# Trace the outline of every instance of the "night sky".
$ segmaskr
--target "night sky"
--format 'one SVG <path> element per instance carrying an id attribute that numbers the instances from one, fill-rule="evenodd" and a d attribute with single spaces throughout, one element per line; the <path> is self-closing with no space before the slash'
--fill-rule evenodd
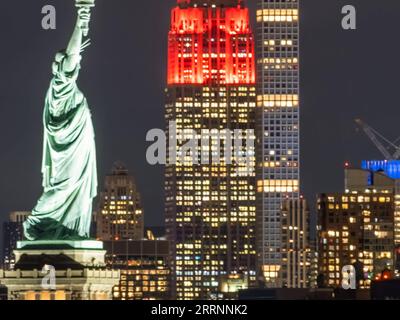
<path id="1" fill-rule="evenodd" d="M 318 192 L 339 191 L 343 189 L 343 162 L 348 161 L 357 166 L 362 159 L 380 159 L 380 154 L 362 133 L 357 132 L 353 118 L 360 117 L 394 141 L 400 134 L 400 41 L 398 36 L 400 28 L 400 0 L 302 0 L 301 9 L 301 86 L 302 90 L 301 105 L 301 154 L 302 192 L 313 203 Z M 136 178 L 145 210 L 146 225 L 163 225 L 163 168 L 148 165 L 145 158 L 147 144 L 145 137 L 148 130 L 155 128 L 164 128 L 163 113 L 163 96 L 166 79 L 167 36 L 169 25 L 169 11 L 175 0 L 98 0 L 92 17 L 91 32 L 92 45 L 85 53 L 79 82 L 92 110 L 96 134 L 99 180 L 99 192 L 102 187 L 104 174 L 109 173 L 113 162 L 118 159 L 124 162 Z M 32 210 L 41 193 L 42 122 L 42 109 L 51 74 L 51 64 L 55 53 L 66 46 L 75 22 L 74 0 L 24 0 L 20 1 L 0 1 L 0 29 L 1 39 L 0 62 L 0 220 L 5 219 L 11 210 Z M 341 27 L 341 7 L 351 3 L 357 7 L 357 31 L 344 31 Z M 41 7 L 51 3 L 57 7 L 57 30 L 46 31 L 41 28 Z M 253 10 L 253 27 L 256 0 L 249 0 L 249 4 Z"/>

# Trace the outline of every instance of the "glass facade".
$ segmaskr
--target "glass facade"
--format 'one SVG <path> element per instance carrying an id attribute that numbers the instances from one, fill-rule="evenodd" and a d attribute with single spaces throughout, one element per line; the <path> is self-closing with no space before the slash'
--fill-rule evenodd
<path id="1" fill-rule="evenodd" d="M 100 197 L 99 211 L 97 213 L 96 223 L 97 225 L 97 238 L 103 241 L 110 240 L 141 240 L 144 236 L 144 227 L 143 210 L 140 195 L 137 189 L 135 181 L 123 164 L 119 163 L 115 163 L 112 170 L 112 174 L 106 176 L 104 187 Z"/>
<path id="2" fill-rule="evenodd" d="M 299 199 L 300 177 L 299 110 L 299 0 L 259 0 L 256 14 L 257 26 L 257 130 L 258 143 L 257 154 L 257 236 L 258 270 L 267 287 L 282 287 L 282 245 L 281 210 L 283 199 Z"/>
<path id="3" fill-rule="evenodd" d="M 360 274 L 357 285 L 361 288 L 369 288 L 372 280 L 379 280 L 386 269 L 392 273 L 394 269 L 395 251 L 393 226 L 394 216 L 394 198 L 392 190 L 369 190 L 365 192 L 354 191 L 341 194 L 322 194 L 319 198 L 318 204 L 319 230 L 319 274 L 323 275 L 324 285 L 331 287 L 341 287 L 343 278 L 342 268 L 347 265 L 353 265 L 356 269 L 356 274 Z"/>
<path id="4" fill-rule="evenodd" d="M 168 156 L 165 174 L 166 218 L 167 237 L 171 242 L 172 270 L 172 290 L 174 299 L 208 299 L 220 291 L 220 284 L 228 278 L 247 278 L 245 286 L 255 282 L 255 178 L 254 118 L 256 105 L 254 55 L 254 40 L 250 29 L 248 9 L 242 6 L 241 1 L 178 1 L 178 6 L 173 9 L 169 42 L 168 87 L 166 91 L 166 120 L 168 129 L 174 124 L 176 132 L 168 131 L 168 136 L 177 136 L 176 147 L 168 143 L 168 151 L 178 149 L 179 162 Z M 233 144 L 229 144 L 231 135 L 235 130 L 245 134 L 253 144 L 240 145 L 240 153 L 249 159 L 245 166 L 239 162 L 236 153 L 231 163 L 225 155 L 233 151 Z M 201 139 L 201 143 L 192 146 L 190 155 L 180 149 L 191 139 Z M 203 158 L 194 160 L 193 154 L 197 154 Z"/>
<path id="5" fill-rule="evenodd" d="M 282 286 L 286 288 L 304 288 L 313 287 L 315 283 L 312 280 L 316 277 L 312 274 L 313 270 L 312 267 L 314 252 L 310 238 L 310 213 L 306 199 L 302 199 L 292 200 L 290 199 L 283 202 L 281 214 L 282 226 Z"/>
<path id="6" fill-rule="evenodd" d="M 12 212 L 9 216 L 9 220 L 3 223 L 3 260 L 0 265 L 2 265 L 5 270 L 9 270 L 14 269 L 15 263 L 15 256 L 13 252 L 17 247 L 17 242 L 22 241 L 24 237 L 23 230 L 23 223 L 27 218 L 30 214 L 30 212 Z"/>
<path id="7" fill-rule="evenodd" d="M 120 270 L 120 281 L 118 285 L 113 288 L 113 300 L 166 300 L 170 299 L 170 285 L 169 244 L 167 240 L 149 240 L 131 241 L 127 240 L 109 241 L 104 241 L 104 248 L 107 250 L 106 259 L 107 266 L 111 269 L 116 269 Z"/>

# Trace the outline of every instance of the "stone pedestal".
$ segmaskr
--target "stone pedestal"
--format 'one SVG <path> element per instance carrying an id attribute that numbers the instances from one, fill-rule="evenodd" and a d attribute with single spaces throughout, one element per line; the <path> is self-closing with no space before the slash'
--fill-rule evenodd
<path id="1" fill-rule="evenodd" d="M 112 288 L 120 281 L 120 272 L 113 270 L 107 270 L 105 266 L 105 252 L 102 242 L 96 241 L 37 241 L 33 242 L 25 241 L 18 243 L 17 248 L 14 252 L 16 257 L 16 265 L 13 271 L 0 270 L 0 283 L 8 287 L 8 300 L 112 300 Z M 42 270 L 45 265 L 47 271 Z M 51 281 L 52 277 L 55 281 Z"/>

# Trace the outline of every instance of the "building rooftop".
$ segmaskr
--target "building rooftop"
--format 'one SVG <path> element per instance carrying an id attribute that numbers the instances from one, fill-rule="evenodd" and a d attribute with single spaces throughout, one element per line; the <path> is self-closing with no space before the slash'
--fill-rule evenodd
<path id="1" fill-rule="evenodd" d="M 128 175 L 128 170 L 125 165 L 125 164 L 120 161 L 115 161 L 112 168 L 112 175 Z"/>
<path id="2" fill-rule="evenodd" d="M 119 240 L 117 241 L 104 241 L 104 248 L 108 254 L 118 255 L 141 256 L 157 256 L 161 257 L 162 256 L 169 257 L 169 242 L 165 240 Z"/>
<path id="3" fill-rule="evenodd" d="M 362 161 L 362 169 L 366 170 L 370 170 L 374 172 L 382 172 L 389 177 L 393 179 L 400 179 L 400 160 L 369 160 L 367 161 Z"/>
<path id="4" fill-rule="evenodd" d="M 180 8 L 196 7 L 207 6 L 211 6 L 213 5 L 218 6 L 233 7 L 237 7 L 238 5 L 242 5 L 242 0 L 178 0 L 178 4 Z"/>

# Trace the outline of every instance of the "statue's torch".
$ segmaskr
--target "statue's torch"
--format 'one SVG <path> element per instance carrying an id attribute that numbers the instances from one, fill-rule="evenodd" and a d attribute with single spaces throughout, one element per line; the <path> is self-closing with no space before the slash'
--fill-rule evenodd
<path id="1" fill-rule="evenodd" d="M 77 8 L 89 8 L 89 9 L 95 6 L 95 0 L 75 0 L 75 4 Z M 87 36 L 89 32 L 89 22 L 88 20 L 82 28 L 83 34 L 85 36 Z"/>

